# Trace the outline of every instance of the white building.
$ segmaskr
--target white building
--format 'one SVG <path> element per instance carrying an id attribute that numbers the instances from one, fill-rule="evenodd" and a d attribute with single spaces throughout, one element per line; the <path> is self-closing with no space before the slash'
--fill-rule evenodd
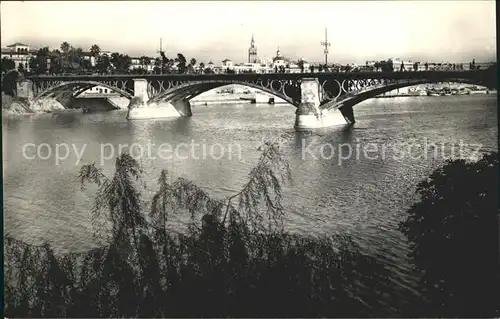
<path id="1" fill-rule="evenodd" d="M 131 57 L 131 63 L 129 67 L 130 70 L 138 69 L 143 67 L 141 63 L 141 62 L 140 58 L 136 57 Z"/>
<path id="2" fill-rule="evenodd" d="M 264 64 L 258 63 L 245 63 L 241 64 L 236 64 L 234 67 L 234 71 L 237 73 L 243 73 L 247 72 L 256 73 L 270 73 L 271 69 Z"/>
<path id="3" fill-rule="evenodd" d="M 272 59 L 268 58 L 261 58 L 260 60 L 261 64 L 262 64 L 268 67 L 271 67 L 273 62 Z"/>
<path id="4" fill-rule="evenodd" d="M 222 61 L 222 68 L 224 69 L 228 69 L 233 70 L 234 68 L 234 62 L 228 59 L 226 59 Z"/>
<path id="5" fill-rule="evenodd" d="M 271 72 L 280 72 L 280 70 L 284 68 L 286 73 L 301 73 L 302 71 L 300 67 L 300 63 L 304 64 L 303 65 L 303 72 L 310 72 L 310 63 L 300 58 L 298 62 L 294 62 L 284 56 L 283 57 L 279 49 L 276 52 L 276 56 L 272 59 L 272 63 L 270 64 Z"/>
<path id="6" fill-rule="evenodd" d="M 300 67 L 298 63 L 290 62 L 286 67 L 286 72 L 289 73 L 301 73 L 301 71 Z M 304 73 L 306 70 L 304 66 L 304 68 Z"/>
<path id="7" fill-rule="evenodd" d="M 272 67 L 275 71 L 276 69 L 279 71 L 281 67 L 285 67 L 286 68 L 288 61 L 288 60 L 283 57 L 278 47 L 277 52 L 276 50 L 276 55 L 273 59 L 273 62 Z"/>
<path id="8" fill-rule="evenodd" d="M 398 58 L 392 58 L 393 66 L 394 71 L 397 72 L 402 71 L 401 67 L 403 64 L 403 71 L 409 71 L 413 70 L 413 64 L 415 63 L 410 60 L 405 61 Z"/>
<path id="9" fill-rule="evenodd" d="M 97 61 L 95 57 L 89 52 L 83 52 L 83 54 L 82 56 L 84 60 L 90 61 L 90 64 L 93 68 L 96 65 Z"/>
<path id="10" fill-rule="evenodd" d="M 147 71 L 147 72 L 151 72 L 154 70 L 155 64 L 155 59 L 150 57 L 146 57 L 149 63 L 147 64 L 143 63 L 146 61 L 143 61 L 142 57 L 131 57 L 131 64 L 129 68 L 130 70 L 139 69 L 143 69 Z"/>
<path id="11" fill-rule="evenodd" d="M 1 58 L 3 59 L 4 57 L 12 60 L 15 64 L 15 68 L 18 69 L 20 64 L 25 70 L 29 71 L 29 61 L 35 52 L 32 49 L 31 51 L 29 46 L 25 44 L 17 42 L 6 47 L 1 49 Z"/>
<path id="12" fill-rule="evenodd" d="M 309 72 L 311 64 L 303 59 L 301 59 L 301 60 L 303 64 L 304 73 L 305 72 Z"/>
<path id="13" fill-rule="evenodd" d="M 81 97 L 88 97 L 105 95 L 110 96 L 120 96 L 118 93 L 106 87 L 100 86 L 95 86 L 80 94 Z"/>

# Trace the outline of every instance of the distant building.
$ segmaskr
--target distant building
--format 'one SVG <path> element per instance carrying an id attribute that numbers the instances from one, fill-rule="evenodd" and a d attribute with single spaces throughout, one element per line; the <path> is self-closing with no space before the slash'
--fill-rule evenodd
<path id="1" fill-rule="evenodd" d="M 129 70 L 139 69 L 143 69 L 147 71 L 148 72 L 152 72 L 155 67 L 155 59 L 150 57 L 146 57 L 146 61 L 143 60 L 142 57 L 131 57 L 131 65 L 129 66 Z"/>
<path id="2" fill-rule="evenodd" d="M 131 63 L 129 67 L 130 71 L 131 70 L 139 68 L 142 68 L 141 61 L 139 57 L 131 57 L 130 62 L 131 60 Z"/>
<path id="3" fill-rule="evenodd" d="M 294 62 L 290 62 L 286 67 L 286 72 L 289 73 L 300 73 L 301 71 L 299 64 Z M 304 70 L 305 72 L 305 67 Z"/>
<path id="4" fill-rule="evenodd" d="M 234 71 L 237 73 L 270 73 L 271 69 L 267 66 L 265 64 L 257 63 L 245 63 L 241 64 L 236 64 L 234 67 Z"/>
<path id="5" fill-rule="evenodd" d="M 116 92 L 106 87 L 100 86 L 95 86 L 93 87 L 88 89 L 80 94 L 81 97 L 88 97 L 105 95 L 110 96 L 121 96 Z"/>
<path id="6" fill-rule="evenodd" d="M 413 64 L 415 63 L 410 60 L 405 61 L 398 58 L 392 58 L 393 66 L 393 70 L 396 72 L 401 71 L 401 67 L 403 64 L 404 70 L 405 71 L 409 71 L 413 70 Z"/>
<path id="7" fill-rule="evenodd" d="M 8 45 L 7 48 L 9 50 L 12 52 L 21 53 L 29 53 L 30 51 L 29 46 L 18 42 L 11 45 Z"/>
<path id="8" fill-rule="evenodd" d="M 226 59 L 222 61 L 222 68 L 224 69 L 228 69 L 233 70 L 234 68 L 234 62 L 228 59 Z"/>
<path id="9" fill-rule="evenodd" d="M 17 70 L 21 64 L 25 70 L 29 71 L 29 61 L 35 52 L 32 49 L 31 51 L 29 46 L 25 44 L 17 42 L 6 47 L 1 49 L 1 59 L 5 58 L 12 59 L 14 62 Z"/>
<path id="10" fill-rule="evenodd" d="M 260 58 L 261 65 L 262 64 L 263 64 L 269 67 L 272 65 L 272 59 L 270 58 Z"/>
<path id="11" fill-rule="evenodd" d="M 82 56 L 84 60 L 90 61 L 90 64 L 93 68 L 96 64 L 96 59 L 92 54 L 91 52 L 82 52 Z M 78 68 L 78 65 L 76 65 L 75 68 Z"/>
<path id="12" fill-rule="evenodd" d="M 286 71 L 290 73 L 294 73 L 309 72 L 310 70 L 310 63 L 301 58 L 297 63 L 293 62 L 291 62 L 287 65 L 287 69 Z M 302 63 L 303 69 L 303 71 L 300 67 L 300 63 Z"/>
<path id="13" fill-rule="evenodd" d="M 368 67 L 375 67 L 375 64 L 379 62 L 377 61 L 366 61 L 366 62 L 365 66 Z"/>
<path id="14" fill-rule="evenodd" d="M 278 48 L 276 52 L 276 56 L 273 59 L 272 69 L 276 69 L 276 67 L 279 71 L 280 67 L 286 67 L 288 62 L 288 60 L 284 58 L 281 54 L 279 47 Z"/>
<path id="15" fill-rule="evenodd" d="M 223 69 L 221 66 L 214 66 L 212 69 L 212 71 L 216 74 L 221 74 L 225 73 L 227 69 Z"/>

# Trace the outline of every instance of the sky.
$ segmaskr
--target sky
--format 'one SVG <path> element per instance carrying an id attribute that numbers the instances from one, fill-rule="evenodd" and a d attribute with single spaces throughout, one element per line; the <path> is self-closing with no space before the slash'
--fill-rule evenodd
<path id="1" fill-rule="evenodd" d="M 15 42 L 25 43 L 35 48 L 45 46 L 58 49 L 63 40 L 87 50 L 94 43 L 99 45 L 102 50 L 125 53 L 134 56 L 148 55 L 156 57 L 161 37 L 166 56 L 172 57 L 181 52 L 189 59 L 193 57 L 199 62 L 207 63 L 211 60 L 216 64 L 226 58 L 239 62 L 247 62 L 250 37 L 254 35 L 259 57 L 272 58 L 279 46 L 282 55 L 295 60 L 302 58 L 308 61 L 324 61 L 323 47 L 319 44 L 325 39 L 325 28 L 328 29 L 329 52 L 328 62 L 346 63 L 393 58 L 442 62 L 469 62 L 473 57 L 478 61 L 496 60 L 496 36 L 495 1 L 398 1 L 296 1 L 292 2 L 252 1 L 201 1 L 87 1 L 57 1 L 0 2 L 2 47 Z"/>

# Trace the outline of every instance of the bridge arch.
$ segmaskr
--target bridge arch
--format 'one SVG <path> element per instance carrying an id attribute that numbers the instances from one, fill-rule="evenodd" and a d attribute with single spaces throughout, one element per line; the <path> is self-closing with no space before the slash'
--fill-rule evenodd
<path id="1" fill-rule="evenodd" d="M 320 107 L 322 109 L 331 110 L 340 109 L 344 107 L 350 108 L 366 100 L 387 92 L 406 87 L 425 84 L 431 84 L 447 82 L 460 83 L 490 87 L 490 83 L 476 79 L 464 78 L 450 78 L 448 79 L 425 79 L 403 80 L 392 80 L 385 83 L 384 82 L 374 85 L 361 88 L 357 90 L 347 91 L 345 88 L 345 83 L 340 83 L 339 81 L 340 88 L 339 92 L 333 99 L 325 101 Z"/>
<path id="2" fill-rule="evenodd" d="M 33 85 L 34 98 L 55 97 L 61 94 L 70 93 L 74 98 L 91 88 L 97 86 L 101 86 L 109 89 L 113 92 L 115 92 L 128 99 L 132 99 L 134 95 L 133 90 L 133 82 L 131 86 L 125 81 L 114 81 L 111 83 L 96 81 L 81 80 L 77 81 L 69 81 L 65 82 L 61 81 L 43 82 L 44 85 L 37 86 L 34 82 Z"/>
<path id="3" fill-rule="evenodd" d="M 176 100 L 185 99 L 191 99 L 201 94 L 213 89 L 229 85 L 239 85 L 260 90 L 284 100 L 289 103 L 297 107 L 300 105 L 300 81 L 274 80 L 264 80 L 248 82 L 247 81 L 227 80 L 193 81 L 188 82 L 170 81 L 165 88 L 165 83 L 161 83 L 162 81 L 153 80 L 148 83 L 148 88 L 149 102 L 155 102 Z"/>

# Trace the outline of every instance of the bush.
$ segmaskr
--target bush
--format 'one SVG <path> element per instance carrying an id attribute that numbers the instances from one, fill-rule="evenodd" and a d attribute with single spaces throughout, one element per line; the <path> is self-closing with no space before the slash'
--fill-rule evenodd
<path id="1" fill-rule="evenodd" d="M 499 286 L 498 229 L 499 188 L 498 181 L 498 153 L 492 153 L 473 163 L 469 163 L 462 160 L 449 161 L 445 166 L 436 170 L 429 178 L 417 186 L 422 199 L 410 209 L 408 219 L 401 224 L 400 228 L 407 236 L 412 246 L 411 258 L 423 273 L 422 284 L 427 301 L 427 309 L 426 316 L 453 317 L 498 317 L 500 301 Z"/>
<path id="2" fill-rule="evenodd" d="M 14 70 L 9 71 L 9 72 L 2 76 L 2 84 L 1 82 L 2 88 L 2 92 L 12 97 L 16 96 L 17 91 L 16 82 L 16 81 L 19 77 L 19 72 L 18 72 Z"/>

